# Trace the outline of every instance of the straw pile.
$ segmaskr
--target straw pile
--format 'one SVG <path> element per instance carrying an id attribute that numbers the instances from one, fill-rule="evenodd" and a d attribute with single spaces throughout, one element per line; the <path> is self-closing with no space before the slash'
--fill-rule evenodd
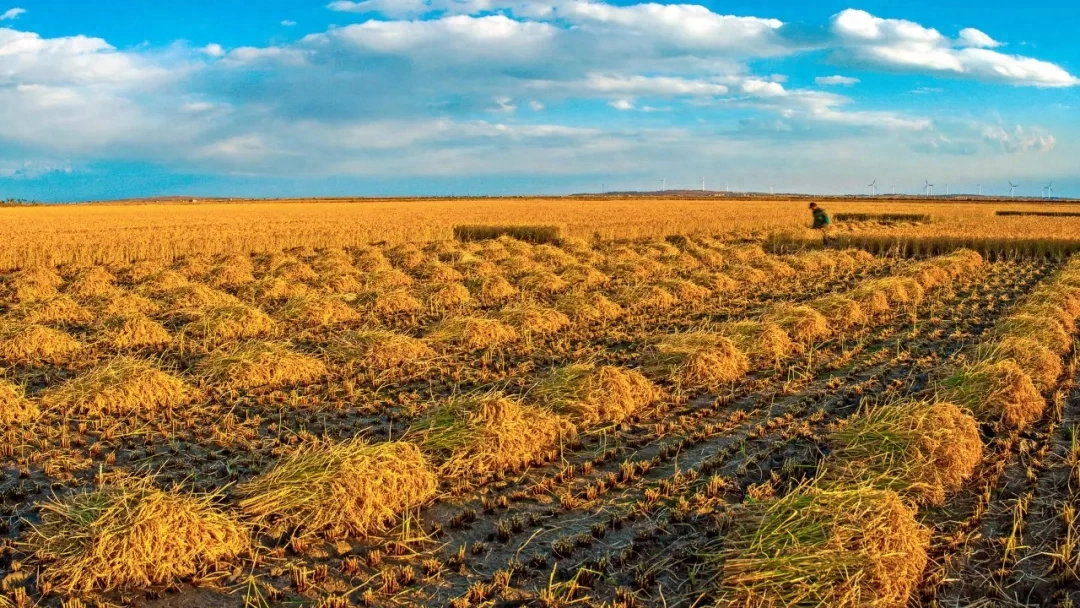
<path id="1" fill-rule="evenodd" d="M 529 393 L 541 404 L 557 412 L 566 414 L 582 424 L 611 423 L 622 422 L 657 400 L 663 393 L 644 376 L 637 371 L 611 366 L 597 366 L 591 363 L 571 365 L 556 369 Z"/>
<path id="2" fill-rule="evenodd" d="M 228 389 L 248 389 L 260 387 L 274 388 L 315 382 L 326 375 L 327 369 L 322 362 L 309 356 L 293 351 L 283 344 L 271 342 L 250 341 L 231 348 L 224 348 L 213 351 L 196 365 L 196 371 L 203 381 L 214 383 Z"/>
<path id="3" fill-rule="evenodd" d="M 105 321 L 102 333 L 103 340 L 114 348 L 119 349 L 142 348 L 155 348 L 164 346 L 172 342 L 172 337 L 166 328 L 159 323 L 144 315 L 135 314 L 133 315 L 111 317 Z"/>
<path id="4" fill-rule="evenodd" d="M 276 328 L 275 322 L 267 314 L 256 308 L 241 304 L 213 308 L 186 325 L 182 331 L 184 337 L 192 337 L 210 344 L 216 344 L 243 339 L 261 337 L 272 333 Z"/>
<path id="5" fill-rule="evenodd" d="M 976 420 L 955 405 L 943 402 L 919 401 L 910 403 L 886 404 L 871 408 L 833 429 L 828 436 L 833 449 L 824 478 L 830 486 L 838 488 L 853 484 L 891 490 L 918 504 L 943 505 L 947 494 L 959 490 L 982 460 L 983 446 Z"/>
<path id="6" fill-rule="evenodd" d="M 358 312 L 339 299 L 317 295 L 307 295 L 291 298 L 276 314 L 281 320 L 294 325 L 307 328 L 320 328 L 329 327 L 358 320 L 361 316 Z"/>
<path id="7" fill-rule="evenodd" d="M 357 299 L 357 304 L 362 310 L 375 315 L 386 317 L 417 313 L 423 309 L 423 305 L 420 301 L 407 291 L 402 289 L 396 289 L 389 291 L 382 291 L 374 290 L 361 293 Z"/>
<path id="8" fill-rule="evenodd" d="M 182 380 L 133 357 L 121 356 L 106 362 L 58 386 L 46 390 L 41 397 L 45 406 L 66 412 L 92 416 L 111 415 L 122 415 L 134 412 L 148 412 L 175 407 L 187 403 L 194 391 Z"/>
<path id="9" fill-rule="evenodd" d="M 250 540 L 248 530 L 212 506 L 217 497 L 161 491 L 148 481 L 130 480 L 120 485 L 107 486 L 97 490 L 72 494 L 38 505 L 41 522 L 31 528 L 20 544 L 41 566 L 40 579 L 62 593 L 81 593 L 175 583 L 219 562 L 232 560 L 249 548 Z"/>
<path id="10" fill-rule="evenodd" d="M 44 362 L 59 365 L 69 360 L 70 356 L 82 349 L 83 345 L 77 340 L 65 332 L 38 325 L 12 325 L 0 327 L 0 358 L 10 364 L 27 364 Z"/>
<path id="11" fill-rule="evenodd" d="M 754 606 L 754 607 L 825 606 L 832 608 L 903 608 L 919 581 L 927 562 L 928 531 L 916 521 L 913 513 L 894 492 L 869 489 L 834 491 L 804 488 L 774 500 L 744 503 L 736 508 L 719 551 L 703 555 L 706 562 L 716 573 L 712 583 L 718 606 Z"/>
<path id="12" fill-rule="evenodd" d="M 649 376 L 661 376 L 682 390 L 715 390 L 745 377 L 749 370 L 749 358 L 728 338 L 721 335 L 705 332 L 691 332 L 664 336 L 650 345 L 643 358 L 643 368 Z"/>
<path id="13" fill-rule="evenodd" d="M 997 422 L 1011 428 L 1023 428 L 1041 416 L 1046 406 L 1046 401 L 1028 376 L 1015 362 L 1006 360 L 995 363 L 978 363 L 957 369 L 942 383 L 948 400 L 971 410 L 979 421 Z"/>
<path id="14" fill-rule="evenodd" d="M 565 418 L 542 408 L 524 405 L 515 400 L 496 394 L 495 395 L 459 397 L 436 406 L 413 426 L 414 441 L 437 462 L 440 475 L 451 478 L 480 478 L 496 471 L 516 470 L 538 461 L 546 451 L 576 434 L 574 426 Z"/>
<path id="15" fill-rule="evenodd" d="M 516 329 L 527 339 L 537 336 L 547 335 L 555 333 L 569 325 L 570 321 L 567 315 L 554 309 L 534 304 L 515 304 L 504 307 L 498 314 L 498 318 L 505 323 Z"/>
<path id="16" fill-rule="evenodd" d="M 555 309 L 565 314 L 574 321 L 598 322 L 604 322 L 620 318 L 625 314 L 625 310 L 620 306 L 599 293 L 586 294 L 572 293 L 561 297 L 555 304 Z"/>
<path id="17" fill-rule="evenodd" d="M 425 338 L 433 343 L 455 345 L 470 350 L 486 349 L 502 346 L 519 340 L 520 335 L 514 328 L 500 321 L 481 317 L 459 316 L 449 318 L 435 325 Z"/>
<path id="18" fill-rule="evenodd" d="M 13 384 L 5 380 L 0 380 L 0 427 L 8 425 L 21 424 L 32 421 L 40 415 L 40 410 L 34 403 L 26 398 L 22 387 Z"/>
<path id="19" fill-rule="evenodd" d="M 285 457 L 266 473 L 240 485 L 237 489 L 240 510 L 263 526 L 283 525 L 310 535 L 325 531 L 344 531 L 359 536 L 382 531 L 405 512 L 422 505 L 433 497 L 437 488 L 437 477 L 420 449 L 411 443 L 397 442 L 370 444 L 359 438 L 340 443 L 312 443 Z"/>
<path id="20" fill-rule="evenodd" d="M 774 306 L 765 314 L 764 319 L 766 323 L 772 323 L 786 331 L 793 340 L 801 344 L 809 344 L 832 335 L 832 331 L 827 321 L 823 315 L 810 306 L 794 305 L 785 303 Z"/>
<path id="21" fill-rule="evenodd" d="M 425 369 L 436 354 L 422 341 L 397 332 L 382 330 L 361 330 L 337 336 L 327 350 L 327 354 L 333 359 L 348 365 L 353 365 L 382 372 L 407 369 L 416 370 Z"/>
<path id="22" fill-rule="evenodd" d="M 754 321 L 737 321 L 723 324 L 717 328 L 717 333 L 730 339 L 738 349 L 748 356 L 753 364 L 778 364 L 800 350 L 799 346 L 793 342 L 788 334 L 784 329 L 773 323 Z"/>

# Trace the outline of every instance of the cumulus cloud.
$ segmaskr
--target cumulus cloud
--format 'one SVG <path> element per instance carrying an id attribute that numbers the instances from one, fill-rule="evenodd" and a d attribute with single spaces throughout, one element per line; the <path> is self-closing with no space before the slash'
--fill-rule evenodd
<path id="1" fill-rule="evenodd" d="M 963 31 L 959 40 L 949 39 L 938 31 L 907 20 L 878 18 L 862 10 L 848 9 L 834 16 L 831 29 L 841 45 L 836 57 L 867 66 L 903 71 L 929 72 L 1021 86 L 1050 87 L 1067 87 L 1080 84 L 1079 80 L 1064 69 L 1052 63 L 1017 55 L 1010 55 L 980 47 L 997 46 L 996 42 L 984 33 L 969 28 Z"/>
<path id="2" fill-rule="evenodd" d="M 856 97 L 860 89 L 823 89 L 859 83 L 855 77 L 821 76 L 807 89 L 789 85 L 787 75 L 756 71 L 754 59 L 796 54 L 805 48 L 787 39 L 783 22 L 767 17 L 721 15 L 697 4 L 624 4 L 579 0 L 366 0 L 328 5 L 351 22 L 284 43 L 226 49 L 217 44 L 118 50 L 102 39 L 83 36 L 51 38 L 0 27 L 0 166 L 21 167 L 27 159 L 70 159 L 72 163 L 132 159 L 182 171 L 282 176 L 541 172 L 573 175 L 593 171 L 637 170 L 657 159 L 798 160 L 776 146 L 741 146 L 748 141 L 827 142 L 890 141 L 909 150 L 1019 156 L 1054 150 L 1057 140 L 1043 129 L 980 124 L 961 127 L 897 107 L 864 108 Z M 964 76 L 1011 84 L 1029 84 L 1052 77 L 1051 63 L 999 54 L 996 41 L 975 29 L 962 30 L 955 41 L 912 22 L 880 19 L 856 10 L 836 16 L 827 46 L 851 62 L 872 68 Z M 797 162 L 814 164 L 823 158 L 819 150 Z"/>
<path id="3" fill-rule="evenodd" d="M 859 83 L 860 79 L 853 77 L 849 77 L 838 75 L 832 75 L 834 76 L 818 77 L 815 78 L 815 83 L 821 86 L 850 86 Z"/>
<path id="4" fill-rule="evenodd" d="M 0 21 L 14 20 L 27 12 L 24 8 L 11 8 L 0 14 Z"/>

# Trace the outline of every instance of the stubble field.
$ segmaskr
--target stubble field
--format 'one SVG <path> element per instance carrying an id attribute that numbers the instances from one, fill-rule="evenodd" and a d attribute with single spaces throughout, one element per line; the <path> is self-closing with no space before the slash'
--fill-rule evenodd
<path id="1" fill-rule="evenodd" d="M 868 606 L 1071 605 L 1080 599 L 1080 436 L 1075 339 L 1080 307 L 1080 269 L 1067 218 L 994 216 L 996 206 L 906 205 L 884 211 L 930 213 L 929 222 L 864 218 L 838 225 L 830 249 L 801 230 L 802 203 L 746 203 L 637 202 L 630 220 L 580 202 L 548 216 L 557 201 L 535 205 L 525 218 L 431 215 L 431 208 L 397 204 L 399 238 L 376 233 L 384 215 L 337 222 L 318 206 L 307 221 L 298 202 L 265 221 L 264 226 L 302 225 L 303 242 L 278 243 L 270 229 L 245 231 L 213 205 L 0 209 L 10 237 L 0 289 L 0 606 L 624 606 Z M 510 223 L 560 224 L 564 238 L 450 240 L 453 225 Z M 114 214 L 135 228 L 110 240 L 94 213 Z M 10 227 L 32 224 L 55 239 L 47 250 Z M 170 214 L 205 218 L 201 227 L 183 221 L 148 229 Z M 868 203 L 836 203 L 829 211 L 867 212 Z M 355 224 L 372 232 L 346 237 Z"/>

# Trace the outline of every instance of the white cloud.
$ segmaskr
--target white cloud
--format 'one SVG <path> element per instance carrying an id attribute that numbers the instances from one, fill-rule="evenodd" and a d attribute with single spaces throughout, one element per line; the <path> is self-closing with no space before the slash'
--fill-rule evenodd
<path id="1" fill-rule="evenodd" d="M 292 20 L 284 20 L 280 22 L 281 25 L 287 27 L 292 27 L 296 25 L 296 21 Z"/>
<path id="2" fill-rule="evenodd" d="M 0 21 L 14 20 L 27 12 L 24 8 L 10 8 L 0 15 Z"/>
<path id="3" fill-rule="evenodd" d="M 226 54 L 224 49 L 220 44 L 212 43 L 207 45 L 200 49 L 202 53 L 209 57 L 214 58 L 218 58 L 223 56 Z"/>
<path id="4" fill-rule="evenodd" d="M 986 141 L 1000 146 L 1001 150 L 1009 154 L 1014 154 L 1022 152 L 1038 152 L 1043 153 L 1053 151 L 1057 144 L 1057 139 L 1052 135 L 1047 133 L 1041 129 L 1026 129 L 1022 126 L 1018 125 L 1009 130 L 999 125 L 987 125 L 982 128 L 982 135 Z"/>
<path id="5" fill-rule="evenodd" d="M 697 80 L 678 77 L 646 76 L 637 75 L 626 76 L 590 74 L 582 81 L 571 83 L 571 87 L 583 89 L 605 95 L 673 97 L 682 96 L 720 96 L 728 93 L 729 89 L 726 85 L 703 80 Z"/>
<path id="6" fill-rule="evenodd" d="M 634 105 L 630 100 L 626 99 L 620 99 L 609 102 L 609 105 L 617 110 L 624 111 L 634 110 Z"/>
<path id="7" fill-rule="evenodd" d="M 988 35 L 981 31 L 973 28 L 965 28 L 960 31 L 958 43 L 962 46 L 985 48 L 992 48 L 1001 46 L 1001 43 L 996 41 Z"/>
<path id="8" fill-rule="evenodd" d="M 495 98 L 496 107 L 491 111 L 506 113 L 514 113 L 517 109 L 517 105 L 513 104 L 513 98 L 504 96 Z"/>
<path id="9" fill-rule="evenodd" d="M 355 1 L 341 0 L 329 3 L 326 8 L 334 11 L 366 14 L 371 13 L 377 13 L 392 18 L 412 18 L 435 12 L 450 15 L 470 15 L 495 9 L 494 3 L 489 0 L 375 0 Z"/>
<path id="10" fill-rule="evenodd" d="M 850 86 L 859 83 L 860 79 L 853 77 L 849 77 L 838 75 L 832 75 L 834 76 L 820 77 L 815 77 L 815 83 L 821 86 Z"/>
<path id="11" fill-rule="evenodd" d="M 541 102 L 532 99 L 529 103 L 529 108 L 535 112 L 541 112 L 545 110 L 545 105 Z"/>
<path id="12" fill-rule="evenodd" d="M 959 41 L 950 40 L 935 29 L 924 27 L 911 21 L 879 18 L 860 10 L 848 9 L 833 17 L 832 29 L 842 46 L 839 57 L 870 66 L 898 70 L 930 72 L 1022 86 L 1049 87 L 1066 87 L 1080 84 L 1080 80 L 1055 64 L 1023 56 L 1009 55 L 979 47 L 996 46 L 995 42 L 988 36 L 976 30 L 964 30 Z"/>

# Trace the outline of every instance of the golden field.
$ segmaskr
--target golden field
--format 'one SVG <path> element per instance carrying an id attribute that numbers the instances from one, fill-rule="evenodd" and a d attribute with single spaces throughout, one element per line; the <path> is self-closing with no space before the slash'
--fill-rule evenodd
<path id="1" fill-rule="evenodd" d="M 1075 217 L 996 216 L 998 210 L 1070 212 L 1072 205 L 822 201 L 831 214 L 872 214 L 836 223 L 829 248 L 810 229 L 805 202 L 543 199 L 94 205 L 0 209 L 0 576 L 0 608 L 172 607 L 537 606 L 542 608 L 749 607 L 903 608 L 913 605 L 1078 605 L 1080 562 L 1080 262 Z M 498 225 L 517 225 L 523 240 L 498 234 Z M 475 240 L 454 240 L 454 228 L 468 225 Z M 564 238 L 535 228 L 556 225 Z"/>
<path id="2" fill-rule="evenodd" d="M 144 259 L 174 259 L 191 253 L 267 252 L 296 247 L 348 247 L 377 242 L 422 242 L 451 239 L 453 226 L 464 224 L 540 224 L 560 226 L 565 234 L 579 238 L 628 239 L 695 233 L 717 236 L 778 231 L 796 231 L 810 223 L 805 201 L 654 199 L 547 198 L 461 199 L 381 201 L 290 201 L 177 204 L 162 203 L 71 205 L 0 209 L 0 269 L 41 265 L 115 263 Z M 1015 203 L 959 203 L 896 201 L 822 201 L 831 213 L 904 213 L 931 214 L 933 226 L 919 228 L 919 234 L 956 238 L 1023 239 L 1027 238 L 1075 240 L 1080 232 L 1080 218 L 995 217 L 995 211 L 1045 209 L 1076 212 L 1080 205 Z"/>

